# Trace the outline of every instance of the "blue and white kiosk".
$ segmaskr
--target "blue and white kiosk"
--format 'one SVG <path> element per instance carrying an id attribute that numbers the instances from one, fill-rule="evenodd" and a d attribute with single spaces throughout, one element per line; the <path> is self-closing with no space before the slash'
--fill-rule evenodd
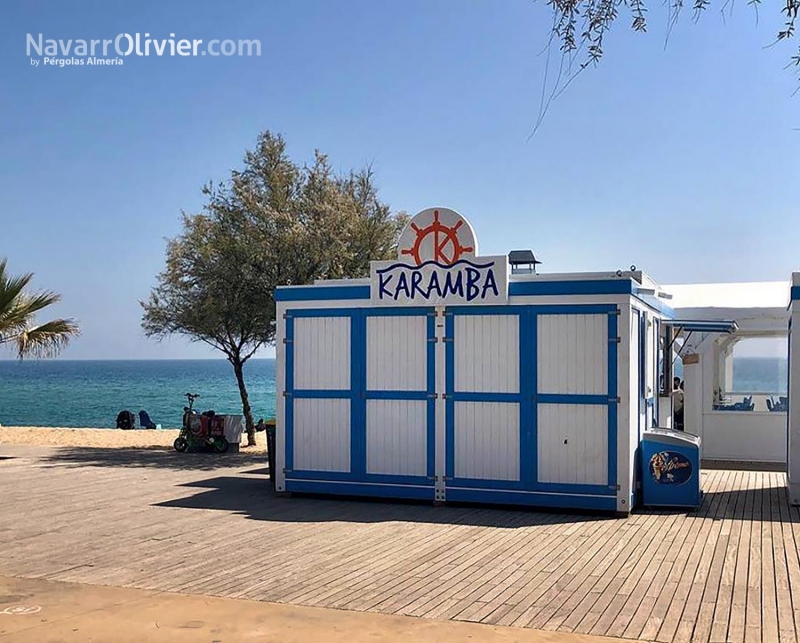
<path id="1" fill-rule="evenodd" d="M 630 512 L 637 498 L 638 452 L 643 430 L 653 426 L 669 426 L 669 390 L 658 391 L 664 380 L 664 350 L 669 340 L 671 311 L 659 286 L 640 271 L 562 274 L 511 274 L 507 256 L 480 256 L 471 224 L 455 211 L 439 207 L 417 213 L 400 237 L 397 260 L 372 262 L 370 279 L 317 282 L 313 285 L 281 287 L 276 291 L 277 313 L 277 491 L 513 504 Z"/>

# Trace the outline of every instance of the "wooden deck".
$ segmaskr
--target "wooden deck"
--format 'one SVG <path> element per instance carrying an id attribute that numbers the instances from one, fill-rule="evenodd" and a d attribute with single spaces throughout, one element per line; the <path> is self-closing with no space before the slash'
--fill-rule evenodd
<path id="1" fill-rule="evenodd" d="M 442 507 L 304 498 L 280 499 L 269 496 L 265 458 L 243 455 L 220 457 L 154 451 L 16 447 L 4 446 L 0 458 L 0 574 L 253 599 L 346 609 L 500 624 L 659 641 L 761 642 L 796 641 L 800 620 L 800 512 L 787 504 L 782 473 L 717 470 L 703 472 L 706 502 L 698 513 L 639 512 L 628 519 L 470 507 Z"/>

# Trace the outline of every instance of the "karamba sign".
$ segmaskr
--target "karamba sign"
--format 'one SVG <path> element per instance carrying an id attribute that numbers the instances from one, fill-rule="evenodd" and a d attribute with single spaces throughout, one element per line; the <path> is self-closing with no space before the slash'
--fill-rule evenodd
<path id="1" fill-rule="evenodd" d="M 371 300 L 374 305 L 440 305 L 505 303 L 507 299 L 508 277 L 508 261 L 506 256 L 478 257 L 477 252 L 477 241 L 472 227 L 467 220 L 455 211 L 445 208 L 429 208 L 414 216 L 401 235 L 398 246 L 398 260 L 371 262 Z"/>

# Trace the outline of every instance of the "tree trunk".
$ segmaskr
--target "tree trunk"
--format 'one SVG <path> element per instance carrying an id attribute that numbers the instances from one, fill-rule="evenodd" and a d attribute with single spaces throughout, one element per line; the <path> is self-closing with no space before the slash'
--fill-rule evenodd
<path id="1" fill-rule="evenodd" d="M 255 428 L 248 396 L 243 375 L 243 365 L 238 356 L 230 360 L 233 366 L 235 373 L 242 403 L 242 407 L 245 418 L 246 430 L 248 438 L 247 446 L 256 446 L 255 432 Z"/>

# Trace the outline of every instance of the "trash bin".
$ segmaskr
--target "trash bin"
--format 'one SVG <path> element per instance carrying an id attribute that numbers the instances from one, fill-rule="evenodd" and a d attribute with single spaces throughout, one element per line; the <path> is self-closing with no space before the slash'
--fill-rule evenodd
<path id="1" fill-rule="evenodd" d="M 641 449 L 642 483 L 642 503 L 649 507 L 681 507 L 698 508 L 702 501 L 702 495 L 700 475 L 701 445 L 700 437 L 680 431 L 660 428 L 654 428 L 643 433 Z"/>

